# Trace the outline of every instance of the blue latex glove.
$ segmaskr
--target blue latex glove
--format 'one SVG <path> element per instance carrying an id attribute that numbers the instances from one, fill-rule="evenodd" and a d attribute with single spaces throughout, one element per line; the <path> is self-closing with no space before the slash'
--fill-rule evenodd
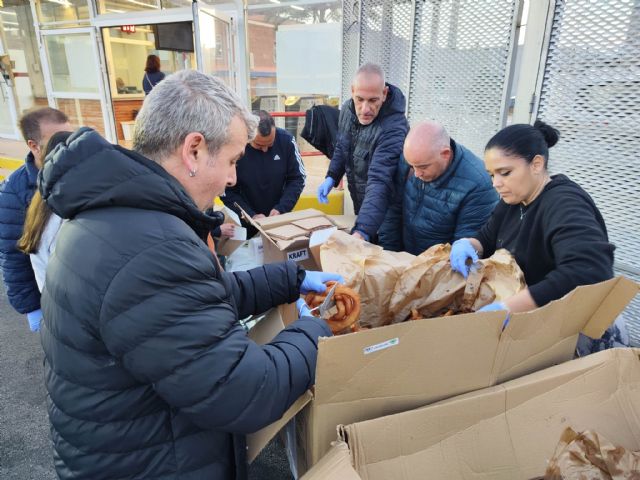
<path id="1" fill-rule="evenodd" d="M 325 283 L 329 281 L 336 281 L 340 283 L 344 283 L 344 279 L 341 275 L 333 273 L 313 271 L 305 271 L 305 277 L 301 285 L 300 290 L 301 294 L 306 294 L 310 292 L 324 293 L 326 291 L 326 287 Z"/>
<path id="2" fill-rule="evenodd" d="M 329 204 L 328 196 L 330 192 L 334 186 L 334 182 L 331 177 L 327 177 L 322 184 L 318 187 L 317 194 L 317 198 L 320 204 Z"/>
<path id="3" fill-rule="evenodd" d="M 471 243 L 468 239 L 462 239 L 455 241 L 452 245 L 450 255 L 450 261 L 452 269 L 462 274 L 466 280 L 468 275 L 470 266 L 466 263 L 468 259 L 471 259 L 473 264 L 478 261 L 478 256 L 476 251 Z"/>
<path id="4" fill-rule="evenodd" d="M 296 301 L 296 305 L 298 313 L 300 318 L 304 316 L 312 316 L 310 309 L 306 303 L 305 303 L 304 299 L 301 298 Z"/>
<path id="5" fill-rule="evenodd" d="M 508 307 L 502 302 L 495 302 L 482 307 L 477 312 L 501 311 L 506 311 L 507 315 L 505 321 L 503 322 L 502 329 L 504 330 L 508 324 L 510 319 L 510 311 Z"/>
<path id="6" fill-rule="evenodd" d="M 41 309 L 40 309 L 27 313 L 27 319 L 29 323 L 30 329 L 33 332 L 37 332 L 40 328 L 40 324 L 42 317 L 42 313 Z"/>

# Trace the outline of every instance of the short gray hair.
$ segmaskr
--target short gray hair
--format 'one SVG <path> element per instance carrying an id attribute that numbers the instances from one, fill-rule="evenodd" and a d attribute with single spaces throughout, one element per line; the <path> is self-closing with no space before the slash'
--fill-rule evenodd
<path id="1" fill-rule="evenodd" d="M 375 75 L 379 76 L 382 80 L 383 85 L 387 84 L 386 83 L 385 75 L 384 71 L 380 65 L 371 62 L 367 62 L 359 67 L 356 72 L 354 78 L 361 74 L 371 75 Z"/>
<path id="2" fill-rule="evenodd" d="M 198 132 L 204 136 L 210 154 L 215 155 L 229 140 L 229 126 L 233 118 L 237 116 L 244 121 L 248 132 L 248 142 L 254 139 L 258 119 L 242 104 L 241 98 L 221 81 L 213 76 L 192 70 L 183 70 L 168 76 L 156 86 L 146 98 L 136 120 L 133 143 L 134 150 L 160 163 L 179 148 L 189 133 Z"/>

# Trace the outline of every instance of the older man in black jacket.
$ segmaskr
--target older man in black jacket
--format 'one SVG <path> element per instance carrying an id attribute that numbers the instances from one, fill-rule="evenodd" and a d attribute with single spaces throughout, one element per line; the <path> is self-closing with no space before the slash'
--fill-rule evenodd
<path id="1" fill-rule="evenodd" d="M 246 451 L 244 435 L 275 421 L 314 381 L 318 337 L 332 335 L 324 321 L 305 316 L 280 333 L 271 343 L 262 347 L 250 341 L 238 319 L 299 298 L 300 291 L 324 289 L 323 282 L 336 276 L 304 271 L 292 263 L 275 264 L 236 274 L 223 274 L 202 239 L 216 222 L 202 212 L 235 179 L 235 164 L 255 130 L 255 119 L 242 105 L 238 97 L 214 77 L 193 71 L 182 71 L 168 77 L 151 92 L 137 118 L 133 152 L 110 144 L 89 128 L 79 129 L 44 165 L 40 187 L 43 197 L 54 212 L 68 220 L 62 227 L 48 268 L 43 300 L 42 344 L 45 352 L 45 377 L 56 468 L 59 478 L 108 479 L 158 478 L 167 479 L 246 479 Z"/>
<path id="2" fill-rule="evenodd" d="M 352 98 L 344 103 L 340 112 L 336 147 L 325 180 L 318 189 L 318 199 L 320 203 L 328 203 L 328 195 L 333 187 L 337 186 L 346 172 L 349 190 L 357 217 L 353 231 L 354 235 L 367 240 L 374 240 L 394 193 L 394 178 L 405 139 L 409 128 L 405 113 L 406 98 L 398 88 L 385 82 L 384 72 L 379 65 L 368 63 L 359 68 L 352 83 Z"/>

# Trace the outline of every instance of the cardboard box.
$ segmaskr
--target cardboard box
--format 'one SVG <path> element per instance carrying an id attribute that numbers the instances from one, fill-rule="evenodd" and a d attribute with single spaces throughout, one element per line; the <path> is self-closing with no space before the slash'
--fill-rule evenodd
<path id="1" fill-rule="evenodd" d="M 334 445 L 329 457 L 346 473 L 352 462 L 360 477 L 343 477 L 328 470 L 323 472 L 313 471 L 303 478 L 309 480 L 337 480 L 343 478 L 360 478 L 368 480 L 384 480 L 445 479 L 449 480 L 530 479 L 543 475 L 565 428 L 570 427 L 577 431 L 592 429 L 616 445 L 632 451 L 640 451 L 640 349 L 612 349 L 572 361 L 493 387 L 461 396 L 424 408 L 341 427 L 340 436 L 343 443 Z"/>
<path id="2" fill-rule="evenodd" d="M 258 229 L 262 238 L 265 264 L 289 260 L 299 262 L 305 269 L 314 270 L 320 270 L 319 264 L 314 259 L 309 249 L 309 243 L 312 230 L 311 223 L 321 222 L 332 228 L 337 228 L 336 223 L 328 216 L 319 210 L 308 209 L 256 220 L 244 214 L 245 219 Z M 293 225 L 299 230 L 307 231 L 307 236 L 302 236 L 286 239 L 288 231 L 284 226 Z M 270 230 L 276 230 L 279 234 L 278 238 L 270 236 Z"/>
<path id="3" fill-rule="evenodd" d="M 561 299 L 533 311 L 512 315 L 509 325 L 502 332 L 503 312 L 484 312 L 406 322 L 347 335 L 320 339 L 316 373 L 315 397 L 298 416 L 301 440 L 305 463 L 298 466 L 301 473 L 320 460 L 336 437 L 336 427 L 418 408 L 456 395 L 489 387 L 572 359 L 579 332 L 597 339 L 637 293 L 639 286 L 633 281 L 621 277 L 594 285 L 580 287 Z"/>
<path id="4" fill-rule="evenodd" d="M 246 228 L 242 227 L 240 220 L 236 213 L 232 210 L 225 206 L 220 207 L 215 206 L 215 211 L 220 211 L 225 215 L 224 223 L 233 223 L 236 227 L 236 234 L 231 238 L 220 238 L 216 247 L 216 252 L 220 255 L 229 256 L 237 250 L 247 239 L 247 232 Z"/>

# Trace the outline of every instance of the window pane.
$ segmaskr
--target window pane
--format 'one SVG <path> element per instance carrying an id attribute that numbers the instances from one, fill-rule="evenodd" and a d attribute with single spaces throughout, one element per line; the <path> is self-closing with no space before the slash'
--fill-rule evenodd
<path id="1" fill-rule="evenodd" d="M 64 27 L 69 27 L 84 23 L 87 24 L 90 17 L 88 4 L 87 0 L 66 0 L 46 1 L 36 0 L 36 5 L 40 23 L 44 24 L 52 22 L 62 22 Z"/>
<path id="2" fill-rule="evenodd" d="M 91 93 L 98 93 L 97 59 L 95 59 L 92 41 L 90 34 L 80 33 L 82 34 L 54 35 L 44 36 L 54 92 Z"/>
<path id="3" fill-rule="evenodd" d="M 82 126 L 86 126 L 94 129 L 105 137 L 105 132 L 101 102 L 98 100 L 76 99 L 56 99 L 56 108 L 64 112 L 69 118 L 70 122 L 74 129 L 78 128 Z"/>
<path id="4" fill-rule="evenodd" d="M 133 11 L 152 10 L 156 10 L 160 9 L 160 2 L 157 0 L 97 0 L 98 12 L 102 14 L 123 13 Z"/>

